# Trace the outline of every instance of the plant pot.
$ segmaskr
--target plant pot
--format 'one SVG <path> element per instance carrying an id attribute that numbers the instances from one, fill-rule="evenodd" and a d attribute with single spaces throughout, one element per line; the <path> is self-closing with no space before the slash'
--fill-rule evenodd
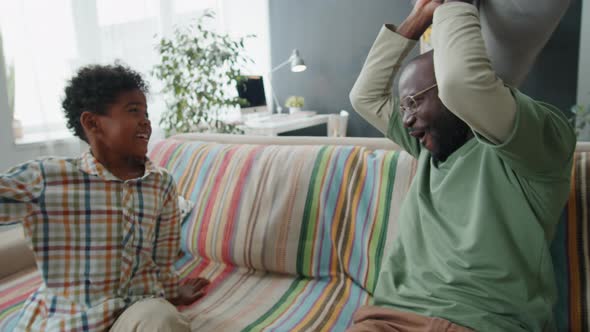
<path id="1" fill-rule="evenodd" d="M 301 111 L 303 109 L 300 107 L 289 107 L 289 114 L 293 114 Z"/>
<path id="2" fill-rule="evenodd" d="M 14 119 L 12 125 L 13 133 L 15 141 L 23 138 L 23 129 L 22 124 L 20 120 Z"/>

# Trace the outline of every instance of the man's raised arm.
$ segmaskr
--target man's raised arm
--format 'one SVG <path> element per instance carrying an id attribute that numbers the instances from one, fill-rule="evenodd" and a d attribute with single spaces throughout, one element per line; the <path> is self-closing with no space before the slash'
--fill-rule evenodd
<path id="1" fill-rule="evenodd" d="M 446 107 L 465 122 L 473 129 L 493 143 L 500 144 L 508 138 L 514 126 L 516 111 L 516 102 L 510 90 L 496 74 L 486 51 L 477 10 L 468 0 L 446 0 L 444 5 L 440 6 L 435 12 L 433 21 L 432 40 L 434 51 L 435 72 L 439 91 L 439 97 Z"/>
<path id="2" fill-rule="evenodd" d="M 392 25 L 385 25 L 381 30 L 369 53 L 359 76 L 350 94 L 350 100 L 355 110 L 372 125 L 384 134 L 387 134 L 389 120 L 393 111 L 393 102 L 392 87 L 393 79 L 399 70 L 403 61 L 413 48 L 420 37 L 432 23 L 433 13 L 443 1 L 419 0 L 410 14 L 398 28 Z"/>

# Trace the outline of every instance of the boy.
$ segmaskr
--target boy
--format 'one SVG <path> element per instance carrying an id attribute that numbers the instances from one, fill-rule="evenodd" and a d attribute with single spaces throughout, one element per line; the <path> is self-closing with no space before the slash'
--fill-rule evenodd
<path id="1" fill-rule="evenodd" d="M 22 221 L 26 236 L 31 243 L 43 282 L 41 286 L 26 302 L 17 323 L 17 330 L 80 331 L 189 331 L 189 322 L 172 306 L 190 304 L 202 296 L 208 282 L 204 279 L 194 279 L 180 286 L 173 266 L 179 252 L 180 234 L 180 217 L 174 180 L 165 170 L 155 167 L 146 156 L 151 130 L 146 101 L 147 86 L 139 74 L 121 65 L 107 66 L 96 65 L 82 68 L 66 87 L 63 104 L 68 128 L 90 145 L 90 150 L 77 159 L 48 158 L 25 163 L 0 176 L 0 225 Z"/>

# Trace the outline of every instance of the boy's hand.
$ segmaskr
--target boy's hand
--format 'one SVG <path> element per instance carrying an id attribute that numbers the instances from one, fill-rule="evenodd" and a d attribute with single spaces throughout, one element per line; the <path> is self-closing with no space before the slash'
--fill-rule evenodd
<path id="1" fill-rule="evenodd" d="M 205 295 L 205 289 L 210 284 L 209 280 L 202 278 L 188 279 L 184 284 L 180 285 L 179 290 L 179 296 L 176 298 L 169 301 L 175 306 L 182 305 L 189 305 L 191 304 Z"/>

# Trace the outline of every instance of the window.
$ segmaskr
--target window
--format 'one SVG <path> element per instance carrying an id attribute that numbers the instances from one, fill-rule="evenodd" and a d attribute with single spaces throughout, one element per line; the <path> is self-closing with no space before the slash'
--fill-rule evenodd
<path id="1" fill-rule="evenodd" d="M 71 75 L 78 56 L 75 40 L 71 4 L 71 0 L 58 0 L 50 2 L 38 1 L 4 1 L 0 3 L 0 27 L 3 33 L 6 66 L 14 66 L 15 80 L 14 117 L 22 123 L 24 134 L 30 140 L 41 140 L 64 137 L 68 135 L 60 105 L 65 80 Z"/>
<path id="2" fill-rule="evenodd" d="M 215 28 L 234 34 L 255 34 L 259 37 L 249 47 L 256 64 L 254 68 L 248 68 L 254 73 L 265 74 L 269 65 L 267 2 L 263 0 L 248 1 L 247 5 L 237 0 L 90 0 L 86 1 L 58 0 L 46 1 L 36 0 L 0 1 L 0 23 L 7 66 L 13 66 L 15 74 L 15 119 L 19 120 L 23 128 L 23 136 L 16 138 L 17 143 L 40 142 L 72 136 L 66 128 L 61 106 L 64 87 L 68 79 L 82 66 L 93 63 L 107 64 L 119 60 L 142 73 L 150 83 L 151 91 L 148 101 L 154 127 L 158 124 L 159 116 L 165 106 L 158 92 L 159 86 L 150 75 L 150 70 L 159 59 L 154 47 L 158 39 L 154 37 L 171 34 L 174 25 L 182 25 L 190 23 L 206 9 L 214 9 L 217 13 Z M 249 17 L 238 22 L 234 18 Z"/>

